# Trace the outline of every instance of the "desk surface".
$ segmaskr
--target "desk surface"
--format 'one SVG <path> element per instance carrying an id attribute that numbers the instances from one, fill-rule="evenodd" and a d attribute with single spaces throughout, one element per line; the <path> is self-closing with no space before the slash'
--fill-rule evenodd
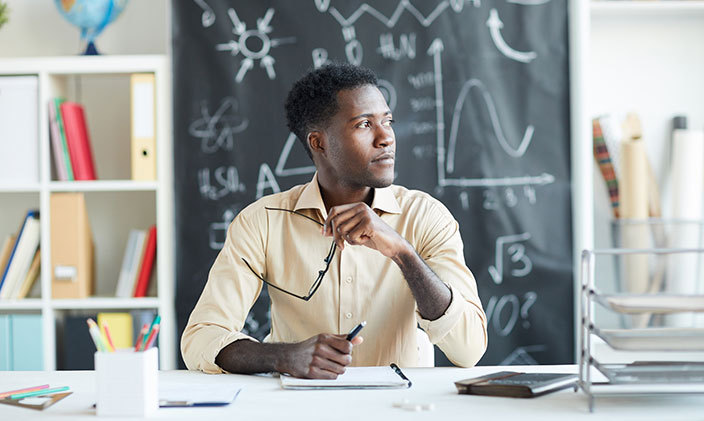
<path id="1" fill-rule="evenodd" d="M 659 420 L 704 419 L 704 395 L 668 395 L 601 397 L 597 398 L 594 415 L 588 412 L 586 395 L 581 391 L 576 393 L 570 389 L 532 399 L 524 399 L 458 395 L 454 385 L 454 381 L 505 369 L 520 371 L 565 372 L 577 372 L 577 366 L 531 366 L 527 367 L 476 367 L 471 369 L 449 368 L 420 368 L 403 370 L 414 384 L 410 389 L 384 390 L 349 390 L 289 391 L 280 389 L 279 379 L 271 376 L 213 375 L 184 371 L 160 371 L 160 382 L 210 382 L 214 384 L 242 384 L 244 388 L 233 404 L 225 407 L 209 408 L 161 408 L 154 419 L 259 419 L 304 420 L 329 419 L 384 420 L 400 417 L 404 419 L 465 420 L 489 421 L 494 420 L 597 420 L 655 419 Z M 74 394 L 43 411 L 0 405 L 0 420 L 29 419 L 97 419 L 92 405 L 95 401 L 95 373 L 91 371 L 58 371 L 54 372 L 0 372 L 0 391 L 31 385 L 49 383 L 53 386 L 69 385 Z M 431 411 L 414 412 L 393 407 L 393 403 L 405 400 L 418 404 L 433 403 L 436 407 Z"/>

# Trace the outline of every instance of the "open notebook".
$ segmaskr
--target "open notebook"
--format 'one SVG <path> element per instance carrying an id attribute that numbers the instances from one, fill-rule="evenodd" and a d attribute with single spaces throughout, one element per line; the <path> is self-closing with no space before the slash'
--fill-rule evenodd
<path id="1" fill-rule="evenodd" d="M 369 367 L 350 367 L 346 369 L 345 373 L 339 376 L 334 380 L 302 379 L 284 375 L 280 376 L 282 388 L 287 389 L 376 389 L 399 388 L 409 388 L 412 383 L 403 373 L 395 363 L 389 366 Z"/>

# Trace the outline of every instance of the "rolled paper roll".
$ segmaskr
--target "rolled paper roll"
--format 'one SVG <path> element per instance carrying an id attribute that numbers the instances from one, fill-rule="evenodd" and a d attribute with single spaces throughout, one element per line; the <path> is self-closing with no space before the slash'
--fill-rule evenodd
<path id="1" fill-rule="evenodd" d="M 671 209 L 673 219 L 688 220 L 695 221 L 691 223 L 674 223 L 670 238 L 670 247 L 679 248 L 700 248 L 701 226 L 698 222 L 702 218 L 704 187 L 704 131 L 698 130 L 677 129 L 673 132 L 672 147 L 672 205 Z M 672 254 L 669 259 L 665 289 L 668 293 L 679 294 L 690 294 L 703 293 L 701 285 L 697 285 L 697 281 L 700 277 L 701 254 L 697 253 Z M 671 315 L 665 316 L 665 325 L 675 327 L 692 327 L 695 319 L 693 313 L 680 313 Z"/>

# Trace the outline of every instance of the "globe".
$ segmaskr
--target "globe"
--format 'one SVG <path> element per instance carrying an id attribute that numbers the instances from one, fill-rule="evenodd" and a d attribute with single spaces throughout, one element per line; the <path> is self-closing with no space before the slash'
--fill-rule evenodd
<path id="1" fill-rule="evenodd" d="M 94 40 L 105 28 L 109 24 L 115 20 L 121 13 L 124 9 L 128 0 L 55 0 L 55 3 L 61 15 L 70 23 L 80 28 L 81 32 L 81 40 L 86 43 L 86 49 L 83 55 L 99 55 Z"/>

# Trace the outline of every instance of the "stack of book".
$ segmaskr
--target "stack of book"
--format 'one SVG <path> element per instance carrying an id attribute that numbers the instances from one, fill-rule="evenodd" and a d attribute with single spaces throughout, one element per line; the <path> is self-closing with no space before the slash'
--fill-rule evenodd
<path id="1" fill-rule="evenodd" d="M 118 281 L 116 291 L 116 296 L 125 298 L 134 297 L 145 297 L 151 276 L 155 258 L 156 246 L 156 226 L 152 225 L 148 232 L 143 230 L 134 229 L 130 231 Z"/>
<path id="2" fill-rule="evenodd" d="M 67 101 L 62 98 L 55 98 L 49 103 L 50 135 L 57 178 L 61 181 L 88 180 L 97 180 L 89 135 L 83 108 L 80 104 Z"/>
<path id="3" fill-rule="evenodd" d="M 40 267 L 40 253 L 39 249 L 40 237 L 39 211 L 35 210 L 29 210 L 26 215 L 17 233 L 8 235 L 4 240 L 0 254 L 0 299 L 20 299 L 26 297 L 32 286 L 39 277 Z"/>

